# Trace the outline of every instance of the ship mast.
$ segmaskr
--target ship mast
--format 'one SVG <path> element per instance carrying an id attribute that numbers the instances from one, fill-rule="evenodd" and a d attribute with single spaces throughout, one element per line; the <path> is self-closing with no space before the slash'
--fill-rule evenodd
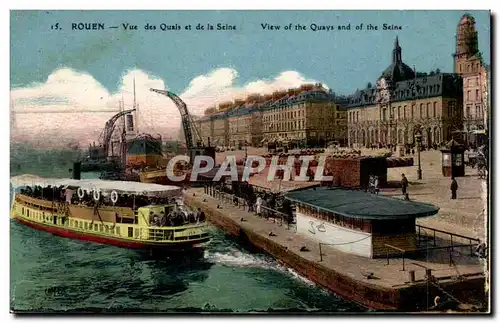
<path id="1" fill-rule="evenodd" d="M 10 129 L 11 135 L 16 129 L 17 131 L 16 113 L 14 110 L 14 106 L 11 97 L 10 102 Z"/>
<path id="2" fill-rule="evenodd" d="M 136 117 L 135 124 L 136 133 L 138 136 L 139 132 L 138 123 L 139 115 L 138 104 L 137 106 L 136 97 L 135 80 L 135 76 L 134 74 L 133 83 L 133 94 L 134 98 L 133 105 L 133 109 L 136 109 L 135 114 Z"/>
<path id="3" fill-rule="evenodd" d="M 126 117 L 125 115 L 122 119 L 122 130 L 120 136 L 120 151 L 121 163 L 122 167 L 124 167 L 126 163 L 126 151 L 127 147 L 126 132 Z M 122 93 L 122 98 L 120 102 L 120 111 L 124 111 L 125 109 L 123 95 Z"/>

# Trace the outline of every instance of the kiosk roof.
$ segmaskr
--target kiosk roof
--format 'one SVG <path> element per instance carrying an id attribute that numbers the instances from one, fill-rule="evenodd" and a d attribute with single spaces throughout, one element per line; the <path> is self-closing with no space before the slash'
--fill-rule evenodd
<path id="1" fill-rule="evenodd" d="M 430 204 L 413 201 L 407 201 L 391 197 L 373 194 L 357 190 L 353 190 L 340 188 L 332 188 L 322 187 L 315 189 L 310 189 L 297 191 L 286 194 L 286 198 L 299 204 L 303 204 L 347 217 L 377 220 L 391 220 L 402 219 L 412 217 L 421 217 L 430 216 L 438 213 L 439 208 Z"/>

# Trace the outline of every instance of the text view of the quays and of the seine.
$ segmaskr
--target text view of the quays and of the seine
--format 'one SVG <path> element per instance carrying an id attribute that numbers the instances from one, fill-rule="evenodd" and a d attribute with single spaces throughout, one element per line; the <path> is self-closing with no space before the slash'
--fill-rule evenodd
<path id="1" fill-rule="evenodd" d="M 491 76 L 490 11 L 18 11 L 10 12 L 10 310 L 15 313 L 250 313 L 490 313 L 490 226 L 489 215 Z"/>

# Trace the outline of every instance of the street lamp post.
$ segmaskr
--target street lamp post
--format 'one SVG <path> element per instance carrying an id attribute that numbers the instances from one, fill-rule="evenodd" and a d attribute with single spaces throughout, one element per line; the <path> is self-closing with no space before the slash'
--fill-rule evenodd
<path id="1" fill-rule="evenodd" d="M 417 151 L 418 165 L 417 174 L 418 180 L 422 180 L 422 176 L 421 163 L 420 154 L 422 137 L 421 130 L 419 129 L 416 134 L 415 137 L 417 145 Z"/>
<path id="2" fill-rule="evenodd" d="M 248 157 L 247 151 L 248 143 L 245 139 L 245 164 L 247 159 Z"/>
<path id="3" fill-rule="evenodd" d="M 390 114 L 389 117 L 388 127 L 389 125 L 388 133 L 390 136 L 390 141 L 389 143 L 392 149 L 396 146 L 395 141 L 397 144 L 397 137 L 396 139 L 397 133 L 397 129 L 395 129 L 394 130 L 395 125 L 396 127 L 397 128 L 397 126 L 394 119 L 395 119 L 393 114 L 392 111 L 389 111 Z"/>

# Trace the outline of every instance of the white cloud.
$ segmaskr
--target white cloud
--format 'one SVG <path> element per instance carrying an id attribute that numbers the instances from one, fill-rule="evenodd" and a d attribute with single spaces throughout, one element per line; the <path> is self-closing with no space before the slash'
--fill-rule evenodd
<path id="1" fill-rule="evenodd" d="M 111 109 L 118 110 L 119 102 L 123 97 L 126 110 L 133 107 L 133 85 L 135 77 L 136 99 L 139 105 L 139 127 L 141 132 L 159 133 L 165 138 L 178 136 L 180 125 L 180 114 L 172 101 L 168 98 L 150 91 L 150 88 L 164 89 L 166 86 L 163 80 L 139 70 L 129 70 L 121 77 L 119 89 L 116 93 L 111 93 L 88 73 L 76 71 L 68 68 L 55 70 L 44 83 L 38 83 L 22 88 L 11 89 L 11 109 L 18 111 L 58 111 L 62 110 L 91 111 Z M 97 141 L 106 121 L 115 113 L 111 112 L 95 113 L 53 113 L 15 114 L 15 127 L 11 126 L 12 140 L 30 142 L 38 146 L 45 145 L 55 146 L 59 143 L 66 145 L 68 141 L 77 142 L 83 145 L 93 141 Z M 229 68 L 219 68 L 207 74 L 194 77 L 186 89 L 179 95 L 186 103 L 191 113 L 201 115 L 206 108 L 215 104 L 256 93 L 266 94 L 277 90 L 299 86 L 303 84 L 317 82 L 304 78 L 299 72 L 291 71 L 283 72 L 273 79 L 253 81 L 243 86 L 234 85 L 238 75 L 236 70 Z"/>

